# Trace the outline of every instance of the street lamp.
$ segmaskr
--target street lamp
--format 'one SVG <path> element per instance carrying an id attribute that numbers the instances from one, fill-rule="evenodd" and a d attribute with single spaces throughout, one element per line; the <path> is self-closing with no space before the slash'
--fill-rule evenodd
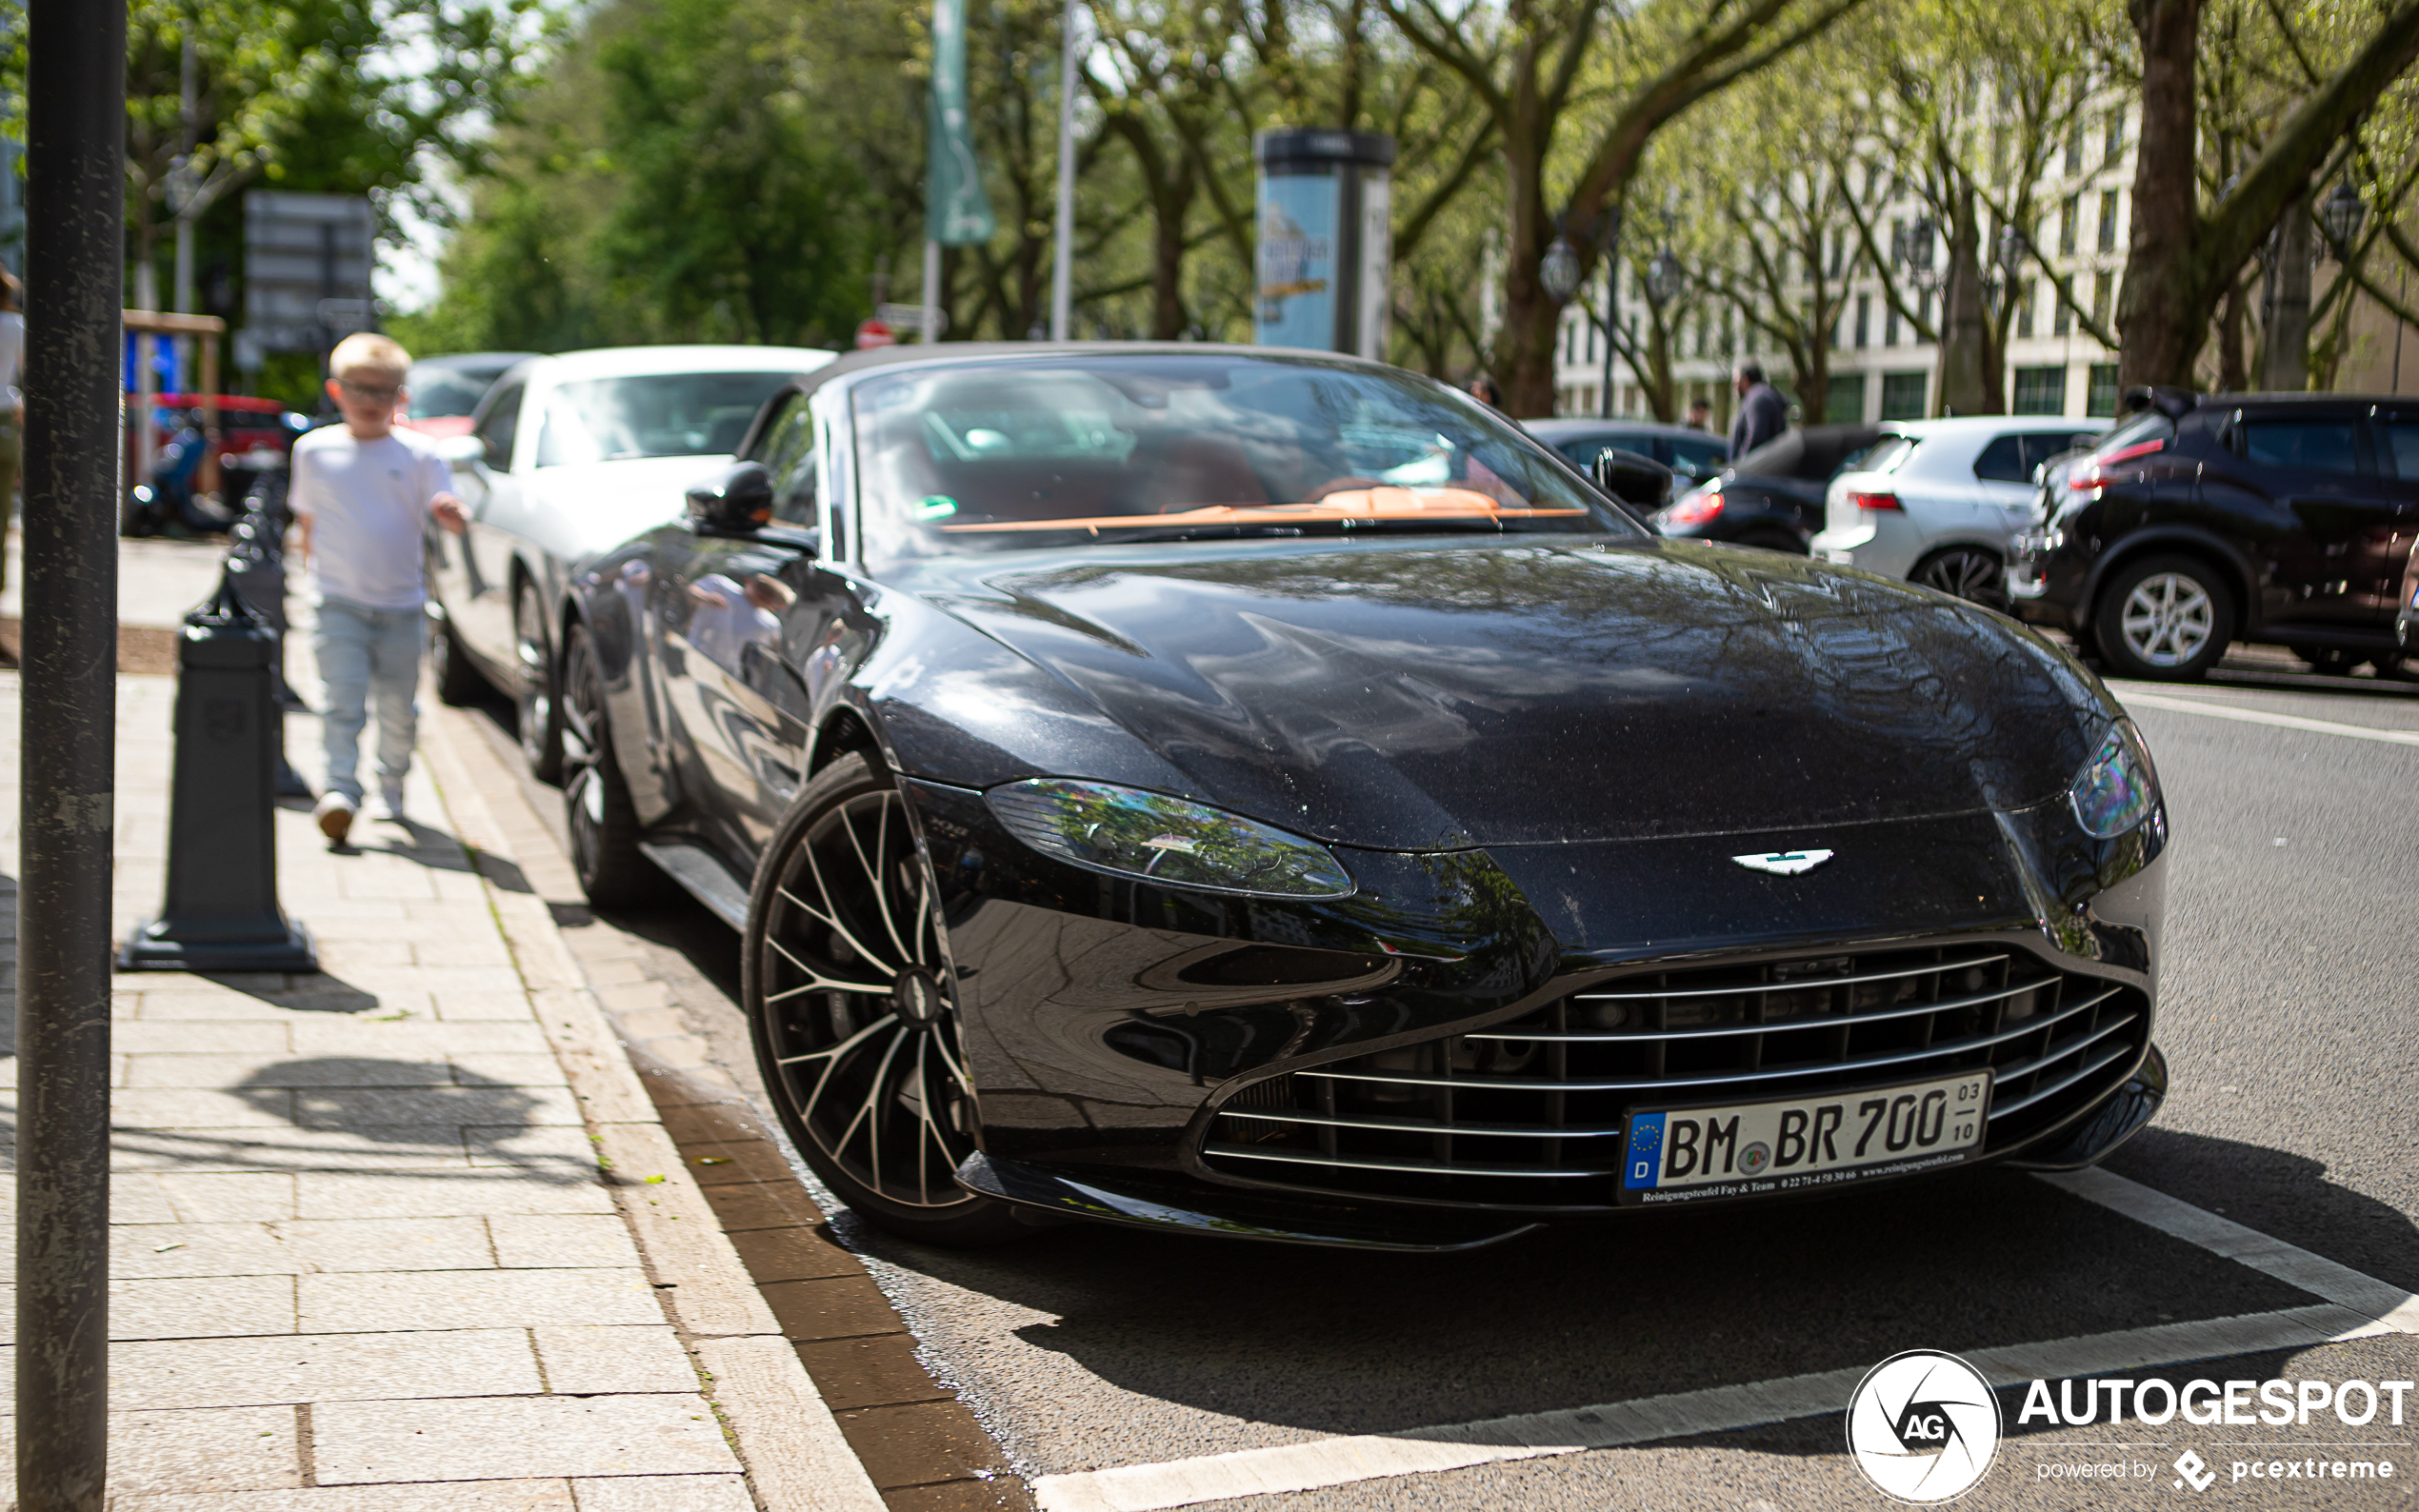
<path id="1" fill-rule="evenodd" d="M 1934 265 L 1936 224 L 1927 216 L 1899 229 L 1895 234 L 1894 258 L 1908 272 L 1910 284 L 1927 293 L 1936 287 L 1939 276 Z"/>
<path id="2" fill-rule="evenodd" d="M 2348 182 L 2340 182 L 2320 207 L 2319 219 L 2329 246 L 2338 263 L 2348 261 L 2352 242 L 2356 239 L 2365 220 L 2366 207 L 2358 191 Z"/>
<path id="3" fill-rule="evenodd" d="M 1999 265 L 2010 286 L 2022 271 L 2029 249 L 2027 239 L 2019 229 L 2011 223 L 2003 228 L 1997 249 Z"/>
<path id="4" fill-rule="evenodd" d="M 1645 291 L 1649 302 L 1658 311 L 1680 294 L 1685 283 L 1685 270 L 1673 252 L 1668 247 L 1656 255 L 1649 264 L 1645 280 Z"/>
<path id="5" fill-rule="evenodd" d="M 1546 290 L 1557 305 L 1568 304 L 1579 286 L 1581 269 L 1576 251 L 1565 233 L 1559 232 L 1543 256 L 1539 269 L 1539 276 Z"/>

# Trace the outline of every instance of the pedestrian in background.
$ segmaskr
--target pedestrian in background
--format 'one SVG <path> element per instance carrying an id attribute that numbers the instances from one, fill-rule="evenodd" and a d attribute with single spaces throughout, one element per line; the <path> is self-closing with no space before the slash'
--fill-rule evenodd
<path id="1" fill-rule="evenodd" d="M 345 843 L 364 795 L 357 772 L 360 738 L 373 699 L 378 727 L 375 766 L 381 794 L 374 817 L 400 822 L 404 816 L 404 786 L 416 737 L 416 692 L 425 643 L 424 523 L 431 517 L 457 535 L 467 527 L 448 466 L 416 432 L 392 428 L 411 358 L 399 344 L 381 334 L 350 335 L 331 351 L 327 390 L 345 421 L 301 436 L 291 450 L 290 506 L 298 519 L 316 622 L 314 647 L 325 692 L 322 721 L 328 783 L 314 812 L 317 823 L 333 846 Z"/>
<path id="2" fill-rule="evenodd" d="M 1699 397 L 1691 400 L 1688 406 L 1685 424 L 1689 428 L 1701 431 L 1709 431 L 1711 406 L 1708 399 Z"/>
<path id="3" fill-rule="evenodd" d="M 0 269 L 0 587 L 6 587 L 6 539 L 13 520 L 22 459 L 23 402 L 19 388 L 25 346 L 25 321 L 21 309 L 21 285 L 14 276 Z"/>
<path id="4" fill-rule="evenodd" d="M 1788 428 L 1788 405 L 1767 380 L 1761 365 L 1750 361 L 1738 364 L 1734 368 L 1733 388 L 1741 401 L 1729 433 L 1729 456 L 1734 462 L 1756 448 L 1780 436 Z"/>
<path id="5" fill-rule="evenodd" d="M 1502 408 L 1501 389 L 1488 374 L 1480 373 L 1469 384 L 1467 391 L 1490 407 L 1498 409 Z"/>

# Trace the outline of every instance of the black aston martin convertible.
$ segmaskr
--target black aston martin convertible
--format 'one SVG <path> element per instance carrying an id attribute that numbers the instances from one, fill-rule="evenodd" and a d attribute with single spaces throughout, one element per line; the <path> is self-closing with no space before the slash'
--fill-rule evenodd
<path id="1" fill-rule="evenodd" d="M 600 904 L 672 877 L 744 931 L 745 992 L 766 1084 L 801 1155 L 853 1208 L 903 1235 L 970 1243 L 1072 1218 L 1319 1243 L 1430 1249 L 1486 1243 L 1539 1223 L 1682 1204 L 1756 1203 L 2007 1162 L 2069 1168 L 2095 1163 L 2156 1113 L 2166 1071 L 2152 1044 L 2167 818 L 2143 741 L 2090 673 L 2026 627 L 1951 597 L 1798 559 L 1651 537 L 1553 453 L 1447 386 L 1367 362 L 1250 348 L 1023 345 L 898 348 L 838 360 L 774 397 L 732 467 L 690 493 L 688 515 L 587 565 L 563 613 L 567 795 L 579 875 Z"/>

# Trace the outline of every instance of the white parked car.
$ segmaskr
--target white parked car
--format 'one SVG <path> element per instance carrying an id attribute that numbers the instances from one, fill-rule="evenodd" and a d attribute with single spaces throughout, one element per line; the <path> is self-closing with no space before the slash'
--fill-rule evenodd
<path id="1" fill-rule="evenodd" d="M 1829 481 L 1824 528 L 1809 543 L 1812 556 L 1899 578 L 1996 607 L 2006 605 L 2005 572 L 2016 536 L 2031 523 L 2035 470 L 2050 458 L 2089 440 L 2104 428 L 2091 422 L 2051 417 L 1990 416 L 1891 423 L 1866 455 Z"/>
<path id="2" fill-rule="evenodd" d="M 518 703 L 521 744 L 534 772 L 551 782 L 559 774 L 563 730 L 555 683 L 561 617 L 571 575 L 586 559 L 650 527 L 682 518 L 688 487 L 737 451 L 764 402 L 787 382 L 832 361 L 835 352 L 811 348 L 702 345 L 607 348 L 527 359 L 497 378 L 470 417 L 469 433 L 440 442 L 470 522 L 464 537 L 430 530 L 431 646 L 440 695 L 464 702 L 490 682 Z"/>

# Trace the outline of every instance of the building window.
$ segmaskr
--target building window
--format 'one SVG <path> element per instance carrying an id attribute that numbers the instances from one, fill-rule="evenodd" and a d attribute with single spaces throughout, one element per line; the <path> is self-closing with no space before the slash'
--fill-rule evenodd
<path id="1" fill-rule="evenodd" d="M 1920 323 L 1926 326 L 1932 325 L 1932 291 L 1928 288 L 1919 291 L 1918 315 Z"/>
<path id="2" fill-rule="evenodd" d="M 2071 313 L 2071 301 L 2072 288 L 2071 277 L 2057 279 L 2057 301 L 2052 319 L 2052 336 L 2065 336 L 2069 334 L 2072 326 Z"/>
<path id="3" fill-rule="evenodd" d="M 1880 420 L 1885 422 L 1924 418 L 1927 410 L 1929 372 L 1917 370 L 1883 374 Z"/>
<path id="4" fill-rule="evenodd" d="M 1828 384 L 1824 413 L 1824 424 L 1858 424 L 1864 420 L 1866 375 L 1860 374 L 1830 377 Z"/>
<path id="5" fill-rule="evenodd" d="M 2085 123 L 2078 117 L 2072 124 L 2066 146 L 2065 160 L 2065 170 L 2069 175 L 2079 174 L 2084 170 L 2086 133 Z"/>
<path id="6" fill-rule="evenodd" d="M 2028 339 L 2034 335 L 2037 305 L 2037 280 L 2026 279 L 2019 296 L 2016 322 L 2016 336 Z"/>
<path id="7" fill-rule="evenodd" d="M 1866 294 L 1859 294 L 1856 299 L 1855 313 L 1855 345 L 1859 349 L 1869 346 L 1870 321 L 1870 296 Z"/>
<path id="8" fill-rule="evenodd" d="M 2013 413 L 2021 415 L 2060 415 L 2064 413 L 2067 369 L 2063 366 L 2017 368 L 2013 371 L 2014 386 Z"/>
<path id="9" fill-rule="evenodd" d="M 2092 365 L 2089 369 L 2086 415 L 2093 417 L 2111 418 L 2115 415 L 2119 399 L 2118 365 L 2112 363 Z"/>
<path id="10" fill-rule="evenodd" d="M 1887 348 L 1898 345 L 1900 315 L 1895 302 L 1886 304 L 1884 322 L 1884 336 L 1883 345 Z"/>
<path id="11" fill-rule="evenodd" d="M 2078 243 L 2081 196 L 2069 195 L 2062 204 L 2060 214 L 2059 247 L 2062 254 L 2070 255 L 2076 253 Z"/>
<path id="12" fill-rule="evenodd" d="M 2091 318 L 2094 324 L 2106 330 L 2109 322 L 2113 294 L 2113 273 L 2103 269 L 2094 275 L 2091 302 Z"/>
<path id="13" fill-rule="evenodd" d="M 2123 106 L 2109 109 L 2105 121 L 2105 166 L 2112 169 L 2120 166 L 2125 152 L 2127 125 L 2126 112 Z"/>
<path id="14" fill-rule="evenodd" d="M 2100 196 L 2097 239 L 2098 249 L 2104 253 L 2116 251 L 2119 215 L 2119 191 L 2113 189 L 2103 191 Z"/>

